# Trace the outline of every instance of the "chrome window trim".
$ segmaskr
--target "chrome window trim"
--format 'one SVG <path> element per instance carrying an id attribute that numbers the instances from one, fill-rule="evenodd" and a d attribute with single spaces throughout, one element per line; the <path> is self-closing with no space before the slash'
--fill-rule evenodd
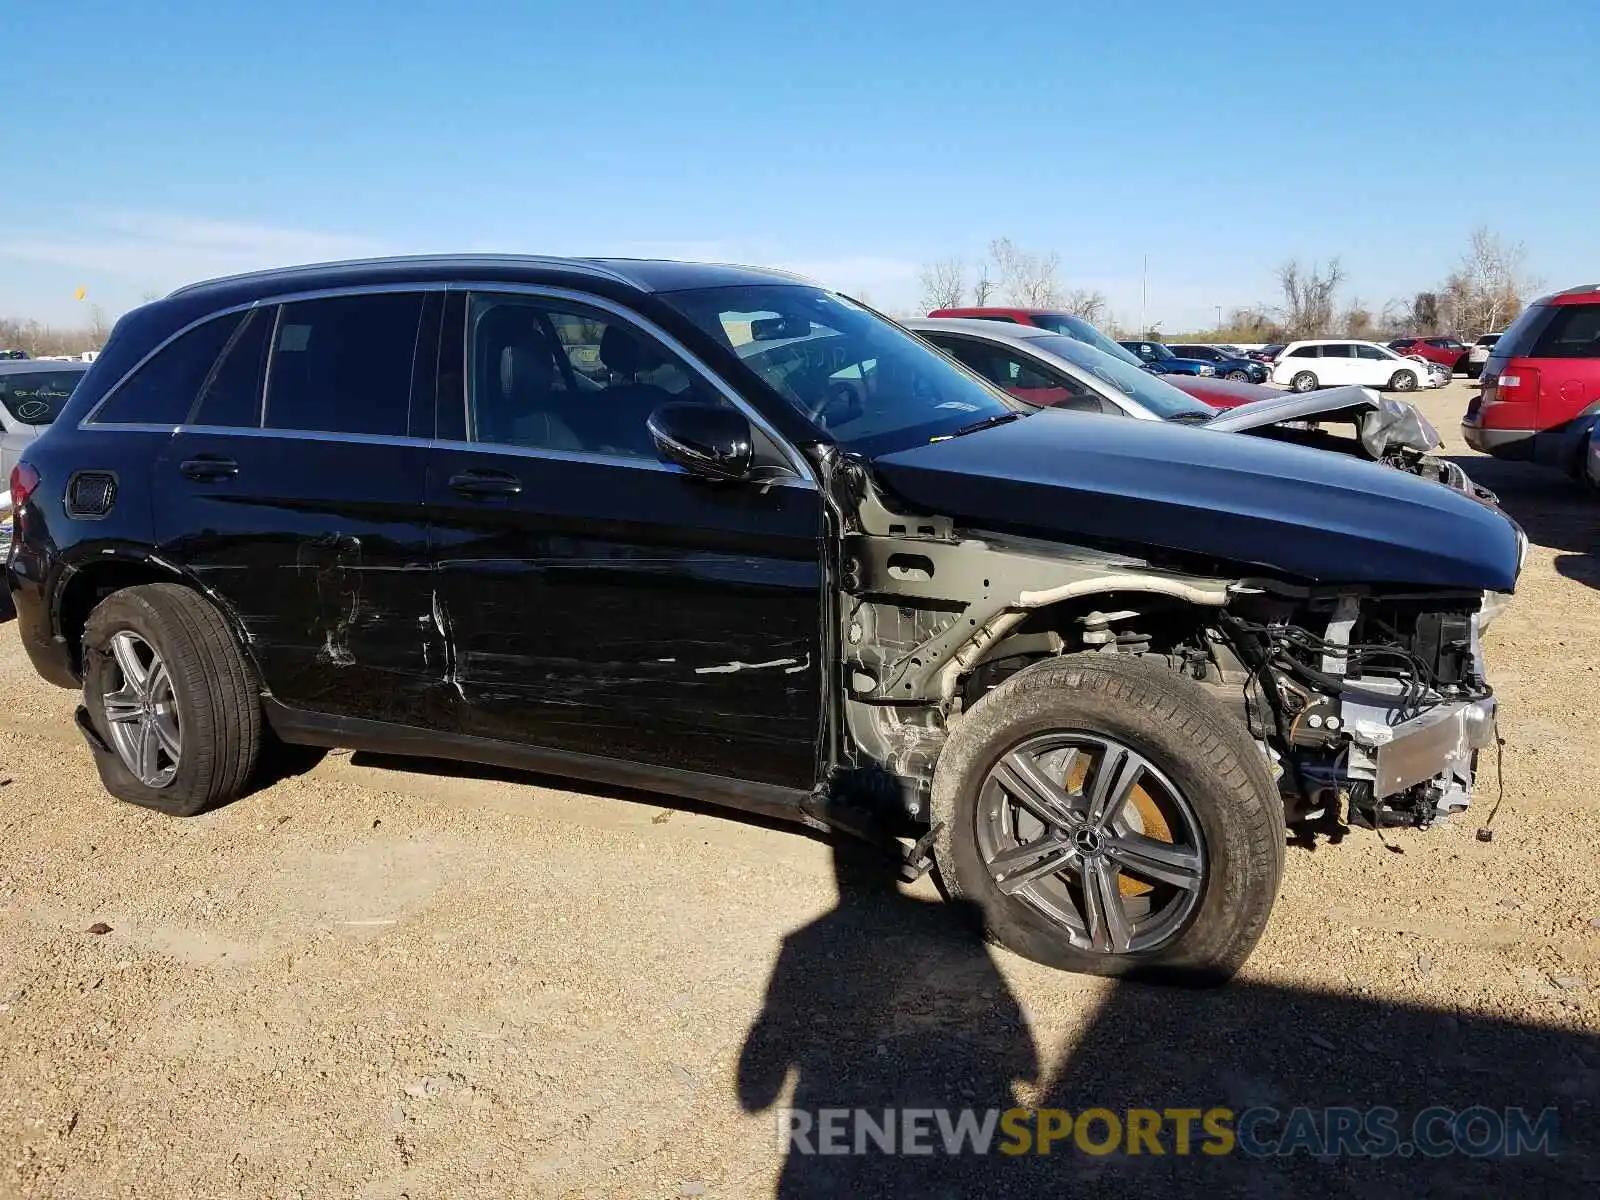
<path id="1" fill-rule="evenodd" d="M 194 424 L 177 425 L 122 423 L 95 426 L 96 430 L 214 436 L 232 436 L 378 445 L 440 450 L 633 468 L 689 477 L 693 474 L 680 466 L 655 459 L 581 451 L 569 451 L 489 443 L 395 435 Z M 761 487 L 782 486 L 816 490 L 809 481 L 790 475 L 772 479 L 751 481 L 751 486 Z"/>
<path id="2" fill-rule="evenodd" d="M 495 281 L 447 281 L 339 286 L 277 293 L 210 312 L 181 327 L 155 346 L 111 385 L 90 411 L 79 420 L 77 427 L 161 429 L 173 428 L 162 424 L 146 425 L 142 423 L 95 424 L 94 417 L 135 373 L 179 338 L 209 322 L 260 307 L 352 295 L 443 292 L 511 294 L 579 303 L 616 315 L 657 340 L 741 412 L 774 443 L 801 480 L 815 487 L 817 479 L 806 457 L 755 408 L 679 340 L 643 314 L 596 294 L 556 286 Z M 646 461 L 624 456 L 599 455 L 593 457 L 606 462 Z M 467 381 L 465 357 L 470 350 L 463 337 L 463 380 Z M 181 425 L 176 427 L 191 432 L 205 427 Z M 236 434 L 243 427 L 225 427 Z M 491 443 L 467 443 L 481 448 Z M 322 432 L 277 430 L 272 432 Z M 554 456 L 569 452 L 550 451 Z M 466 384 L 462 396 L 466 403 Z"/>
<path id="3" fill-rule="evenodd" d="M 128 381 L 131 377 L 178 339 L 212 321 L 257 308 L 307 300 L 366 294 L 375 294 L 444 292 L 448 285 L 440 280 L 420 283 L 401 284 L 354 285 L 274 294 L 211 311 L 180 328 L 161 341 L 113 383 L 77 425 L 80 430 L 95 423 L 94 417 Z M 98 428 L 112 428 L 113 424 L 108 423 Z"/>
<path id="4" fill-rule="evenodd" d="M 445 287 L 448 292 L 517 295 L 576 303 L 610 313 L 645 333 L 671 352 L 707 384 L 729 401 L 772 441 L 801 480 L 815 486 L 815 475 L 803 454 L 774 428 L 761 413 L 678 339 L 641 313 L 601 296 L 556 286 L 485 281 L 452 281 Z M 463 403 L 471 387 L 466 357 L 471 353 L 468 338 L 463 336 Z M 608 461 L 621 461 L 621 456 L 602 456 Z M 479 447 L 495 445 L 491 443 L 468 443 Z M 470 420 L 463 428 L 471 428 Z"/>

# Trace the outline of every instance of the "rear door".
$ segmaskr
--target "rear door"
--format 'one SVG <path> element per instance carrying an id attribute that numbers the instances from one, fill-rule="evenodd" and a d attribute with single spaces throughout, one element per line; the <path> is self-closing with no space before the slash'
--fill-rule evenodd
<path id="1" fill-rule="evenodd" d="M 815 784 L 822 684 L 821 496 L 811 482 L 776 470 L 767 484 L 714 484 L 658 460 L 645 421 L 666 402 L 732 403 L 699 369 L 626 314 L 604 302 L 555 293 L 487 291 L 449 297 L 440 360 L 438 443 L 427 476 L 437 582 L 435 618 L 448 646 L 442 675 L 453 699 L 454 728 L 461 733 L 563 752 L 804 789 Z"/>
<path id="2" fill-rule="evenodd" d="M 161 553 L 196 575 L 242 622 L 269 693 L 282 704 L 323 714 L 424 725 L 430 721 L 429 663 L 440 650 L 430 639 L 430 572 L 423 503 L 428 437 L 413 436 L 412 421 L 432 422 L 431 387 L 441 294 L 403 291 L 331 296 L 252 308 L 232 332 L 192 409 L 155 466 L 156 526 Z"/>
<path id="3" fill-rule="evenodd" d="M 1349 343 L 1326 343 L 1321 346 L 1319 360 L 1316 370 L 1320 383 L 1325 386 L 1334 386 L 1362 382 L 1370 372 L 1363 369 L 1355 356 L 1355 347 Z"/>

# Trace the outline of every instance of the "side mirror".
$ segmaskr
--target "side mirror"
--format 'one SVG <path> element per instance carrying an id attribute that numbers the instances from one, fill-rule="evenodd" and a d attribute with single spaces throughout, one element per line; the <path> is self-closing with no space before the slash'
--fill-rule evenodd
<path id="1" fill-rule="evenodd" d="M 749 419 L 736 409 L 703 404 L 678 402 L 660 405 L 649 416 L 647 426 L 660 458 L 703 478 L 722 481 L 739 481 L 749 477 L 754 457 L 753 439 Z"/>

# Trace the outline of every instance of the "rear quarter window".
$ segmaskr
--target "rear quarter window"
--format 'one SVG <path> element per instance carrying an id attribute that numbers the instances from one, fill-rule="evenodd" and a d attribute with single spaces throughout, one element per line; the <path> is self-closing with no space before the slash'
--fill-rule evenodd
<path id="1" fill-rule="evenodd" d="M 1600 359 L 1600 304 L 1553 306 L 1553 316 L 1540 333 L 1529 355 L 1535 358 L 1568 359 Z"/>
<path id="2" fill-rule="evenodd" d="M 176 338 L 157 352 L 112 390 L 91 417 L 94 424 L 151 424 L 175 426 L 185 421 L 219 354 L 245 317 L 245 313 L 233 313 L 206 321 Z"/>

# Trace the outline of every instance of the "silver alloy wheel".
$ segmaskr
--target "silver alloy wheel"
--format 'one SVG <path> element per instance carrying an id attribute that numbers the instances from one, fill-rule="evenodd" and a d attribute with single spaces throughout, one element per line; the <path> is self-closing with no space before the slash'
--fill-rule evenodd
<path id="1" fill-rule="evenodd" d="M 1114 739 L 1086 732 L 1062 731 L 1033 736 L 1002 756 L 985 777 L 979 797 L 976 834 L 979 852 L 999 890 L 1023 902 L 1062 930 L 1077 949 L 1111 954 L 1151 951 L 1179 936 L 1199 902 L 1207 879 L 1205 846 L 1196 814 L 1176 786 L 1146 758 Z"/>
<path id="2" fill-rule="evenodd" d="M 1235 370 L 1228 373 L 1225 378 L 1231 381 L 1240 382 L 1250 382 L 1250 375 L 1246 372 L 1242 370 Z"/>
<path id="3" fill-rule="evenodd" d="M 102 703 L 114 748 L 125 766 L 146 786 L 157 790 L 173 783 L 181 756 L 182 733 L 176 697 L 166 665 L 150 643 L 130 630 L 121 630 L 111 638 L 110 649 L 115 668 L 115 685 L 102 693 Z"/>
<path id="4" fill-rule="evenodd" d="M 1415 390 L 1418 382 L 1416 374 L 1412 371 L 1405 370 L 1396 372 L 1392 383 L 1395 390 L 1404 392 Z"/>
<path id="5" fill-rule="evenodd" d="M 1315 389 L 1317 382 L 1315 375 L 1310 372 L 1300 372 L 1294 376 L 1291 382 L 1291 389 L 1298 393 L 1305 393 Z"/>

